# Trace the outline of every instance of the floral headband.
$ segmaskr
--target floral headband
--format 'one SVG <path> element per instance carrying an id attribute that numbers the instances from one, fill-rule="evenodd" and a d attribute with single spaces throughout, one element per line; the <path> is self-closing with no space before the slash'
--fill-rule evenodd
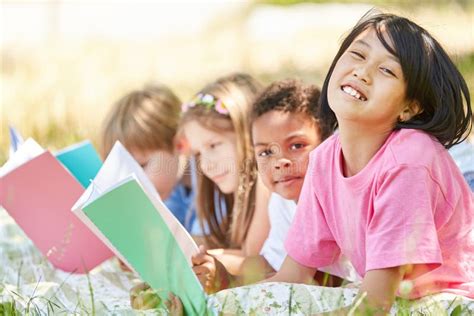
<path id="1" fill-rule="evenodd" d="M 229 111 L 225 105 L 222 101 L 209 94 L 198 93 L 190 102 L 182 104 L 181 108 L 183 113 L 187 112 L 191 108 L 197 106 L 203 106 L 211 110 L 213 109 L 219 113 L 225 115 L 229 115 Z"/>

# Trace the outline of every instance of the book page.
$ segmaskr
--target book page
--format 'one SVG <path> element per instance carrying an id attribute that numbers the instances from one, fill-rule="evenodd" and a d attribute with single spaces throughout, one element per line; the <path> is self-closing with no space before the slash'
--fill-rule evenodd
<path id="1" fill-rule="evenodd" d="M 133 178 L 138 182 L 149 199 L 155 208 L 155 212 L 159 212 L 161 216 L 175 237 L 187 260 L 189 266 L 192 266 L 191 257 L 199 251 L 198 247 L 191 236 L 171 212 L 165 205 L 154 187 L 141 167 L 124 147 L 121 143 L 117 141 L 102 166 L 92 183 L 73 206 L 72 210 L 77 216 L 85 208 L 101 196 L 120 186 L 125 182 Z M 90 225 L 90 221 L 86 224 Z M 92 229 L 97 233 L 96 229 Z"/>
<path id="2" fill-rule="evenodd" d="M 132 156 L 118 140 L 114 145 L 99 171 L 94 179 L 95 185 L 105 190 L 115 185 L 120 181 L 128 177 L 132 174 L 135 174 L 147 191 L 154 195 L 159 195 L 141 167 Z"/>
<path id="3" fill-rule="evenodd" d="M 112 253 L 85 224 L 69 211 L 73 204 L 84 191 L 82 187 L 48 150 L 28 161 L 10 172 L 0 179 L 0 203 L 35 245 L 54 266 L 65 271 L 80 272 L 89 271 L 105 260 L 111 257 Z"/>
<path id="4" fill-rule="evenodd" d="M 175 236 L 177 232 L 172 232 L 170 228 L 140 184 L 137 179 L 132 179 L 103 194 L 94 201 L 90 203 L 83 209 L 84 213 L 110 242 L 116 251 L 120 253 L 145 282 L 149 283 L 159 294 L 162 298 L 166 298 L 170 291 L 179 296 L 188 314 L 203 314 L 206 308 L 205 295 L 201 285 L 191 268 L 188 256 L 184 253 Z"/>
<path id="5" fill-rule="evenodd" d="M 0 169 L 0 177 L 2 177 L 13 170 L 27 162 L 42 154 L 45 150 L 35 141 L 31 138 L 29 138 L 23 143 L 22 143 L 9 159 Z"/>
<path id="6" fill-rule="evenodd" d="M 102 162 L 97 152 L 89 140 L 87 140 L 80 143 L 72 145 L 55 154 L 56 157 L 61 163 L 77 180 L 85 189 L 90 184 L 90 180 L 96 176 L 102 165 Z"/>

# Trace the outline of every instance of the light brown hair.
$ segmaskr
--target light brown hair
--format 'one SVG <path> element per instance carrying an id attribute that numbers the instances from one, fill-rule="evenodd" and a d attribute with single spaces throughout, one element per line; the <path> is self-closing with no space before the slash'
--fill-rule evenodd
<path id="1" fill-rule="evenodd" d="M 163 85 L 149 85 L 140 90 L 135 90 L 125 95 L 115 103 L 104 121 L 101 139 L 101 154 L 105 158 L 110 151 L 116 140 L 118 140 L 127 148 L 133 148 L 141 150 L 165 150 L 172 152 L 174 147 L 173 142 L 178 129 L 181 109 L 181 102 L 177 96 L 167 87 Z"/>
<path id="2" fill-rule="evenodd" d="M 183 115 L 181 122 L 182 126 L 190 121 L 196 121 L 208 129 L 220 132 L 225 131 L 233 131 L 237 136 L 237 146 L 239 183 L 237 193 L 225 194 L 220 191 L 218 186 L 200 172 L 198 172 L 197 209 L 199 220 L 203 229 L 207 225 L 211 233 L 206 237 L 209 247 L 240 248 L 245 240 L 255 209 L 257 171 L 253 148 L 250 135 L 249 116 L 251 106 L 256 96 L 262 88 L 261 84 L 248 74 L 236 73 L 221 78 L 203 88 L 199 93 L 211 95 L 224 103 L 229 113 L 225 114 L 219 113 L 214 107 L 198 106 L 190 107 Z M 225 200 L 225 209 L 220 207 L 220 200 Z"/>

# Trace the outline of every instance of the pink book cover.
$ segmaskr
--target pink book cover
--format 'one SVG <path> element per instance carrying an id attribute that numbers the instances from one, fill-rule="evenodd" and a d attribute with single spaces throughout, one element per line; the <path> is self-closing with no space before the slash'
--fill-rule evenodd
<path id="1" fill-rule="evenodd" d="M 0 178 L 0 203 L 14 219 L 26 234 L 55 267 L 68 272 L 86 273 L 114 254 L 69 210 L 85 190 L 48 150 L 47 151 L 11 171 Z"/>

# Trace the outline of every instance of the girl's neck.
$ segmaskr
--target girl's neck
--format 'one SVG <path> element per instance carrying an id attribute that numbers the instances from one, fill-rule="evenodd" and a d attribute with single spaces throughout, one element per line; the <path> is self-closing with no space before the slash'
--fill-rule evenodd
<path id="1" fill-rule="evenodd" d="M 339 127 L 339 134 L 343 156 L 343 170 L 344 176 L 349 177 L 353 176 L 360 172 L 371 160 L 382 146 L 393 130 L 383 131 L 379 131 L 364 127 L 353 128 L 353 126 L 343 125 Z"/>

